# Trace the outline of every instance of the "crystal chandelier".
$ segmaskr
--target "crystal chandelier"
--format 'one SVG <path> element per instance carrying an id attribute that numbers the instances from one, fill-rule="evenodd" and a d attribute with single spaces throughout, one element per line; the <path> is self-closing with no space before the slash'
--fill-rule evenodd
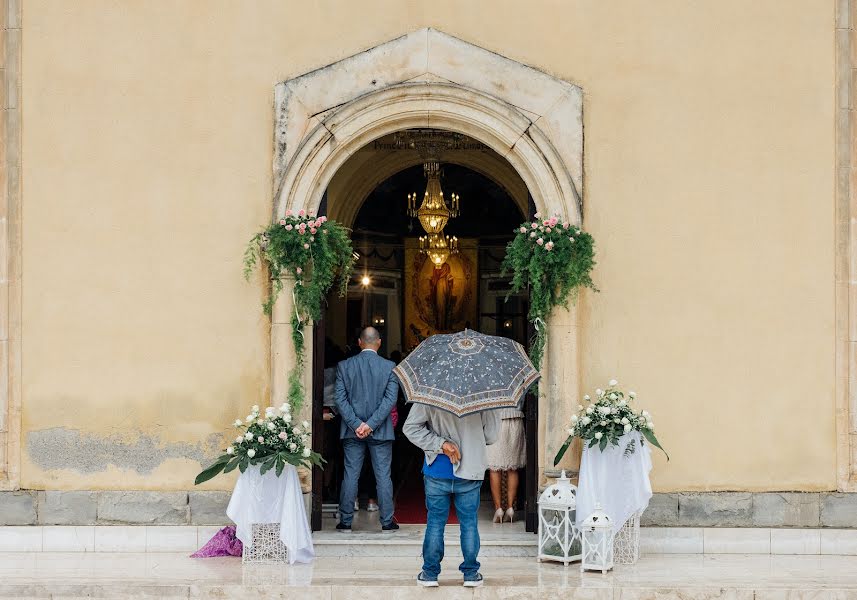
<path id="1" fill-rule="evenodd" d="M 420 251 L 427 255 L 436 269 L 439 269 L 448 259 L 450 255 L 458 253 L 458 240 L 456 236 L 451 237 L 440 233 L 430 233 L 419 238 L 420 244 Z"/>
<path id="2" fill-rule="evenodd" d="M 429 234 L 441 234 L 450 219 L 459 216 L 459 196 L 451 193 L 451 202 L 449 207 L 446 202 L 440 184 L 440 166 L 437 161 L 431 160 L 424 163 L 424 172 L 428 180 L 422 203 L 417 208 L 417 193 L 408 194 L 408 212 L 409 216 L 418 218 L 425 232 Z"/>

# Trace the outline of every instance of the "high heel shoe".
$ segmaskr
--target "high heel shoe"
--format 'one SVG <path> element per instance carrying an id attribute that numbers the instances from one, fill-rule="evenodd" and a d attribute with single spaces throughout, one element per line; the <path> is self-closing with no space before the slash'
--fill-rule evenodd
<path id="1" fill-rule="evenodd" d="M 502 524 L 504 516 L 504 512 L 502 508 L 498 508 L 495 512 L 493 518 L 493 523 L 498 523 Z"/>
<path id="2" fill-rule="evenodd" d="M 515 512 L 514 508 L 510 507 L 506 511 L 504 515 L 504 519 L 508 519 L 509 523 L 512 523 L 514 519 Z"/>

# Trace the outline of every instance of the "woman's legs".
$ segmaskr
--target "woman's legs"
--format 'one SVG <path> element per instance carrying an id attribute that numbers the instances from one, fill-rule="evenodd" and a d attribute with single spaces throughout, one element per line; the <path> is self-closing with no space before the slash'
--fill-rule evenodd
<path id="1" fill-rule="evenodd" d="M 507 470 L 507 508 L 514 508 L 516 503 L 519 480 L 518 470 Z M 493 486 L 492 491 L 493 493 Z"/>
<path id="2" fill-rule="evenodd" d="M 502 509 L 502 471 L 489 470 L 489 478 L 490 488 L 495 510 Z"/>

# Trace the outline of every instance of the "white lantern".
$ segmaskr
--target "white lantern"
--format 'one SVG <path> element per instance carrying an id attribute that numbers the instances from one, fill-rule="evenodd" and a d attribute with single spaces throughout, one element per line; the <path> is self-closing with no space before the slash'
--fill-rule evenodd
<path id="1" fill-rule="evenodd" d="M 596 503 L 594 512 L 583 521 L 582 528 L 582 551 L 583 555 L 581 567 L 581 571 L 588 570 L 600 570 L 603 574 L 614 567 L 614 531 L 612 518 L 602 510 L 600 504 Z"/>
<path id="2" fill-rule="evenodd" d="M 582 555 L 581 548 L 581 536 L 576 524 L 576 487 L 571 484 L 563 470 L 561 476 L 553 485 L 546 488 L 539 498 L 538 506 L 539 514 L 539 543 L 538 554 L 539 560 L 553 560 L 566 564 L 580 560 Z"/>

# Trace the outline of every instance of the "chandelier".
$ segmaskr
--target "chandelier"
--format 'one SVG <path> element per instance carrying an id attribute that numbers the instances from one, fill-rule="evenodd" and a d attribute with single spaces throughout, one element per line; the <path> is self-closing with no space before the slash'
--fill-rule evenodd
<path id="1" fill-rule="evenodd" d="M 419 237 L 420 245 L 420 251 L 428 256 L 435 268 L 438 269 L 447 261 L 450 255 L 458 253 L 458 240 L 456 236 L 451 237 L 440 233 L 429 233 L 428 235 Z"/>
<path id="2" fill-rule="evenodd" d="M 418 218 L 425 232 L 429 234 L 441 234 L 450 219 L 457 217 L 459 213 L 459 196 L 451 193 L 451 204 L 447 206 L 440 183 L 440 164 L 436 161 L 429 161 L 424 164 L 424 172 L 428 180 L 422 203 L 417 208 L 417 193 L 408 194 L 408 212 L 409 216 Z"/>

